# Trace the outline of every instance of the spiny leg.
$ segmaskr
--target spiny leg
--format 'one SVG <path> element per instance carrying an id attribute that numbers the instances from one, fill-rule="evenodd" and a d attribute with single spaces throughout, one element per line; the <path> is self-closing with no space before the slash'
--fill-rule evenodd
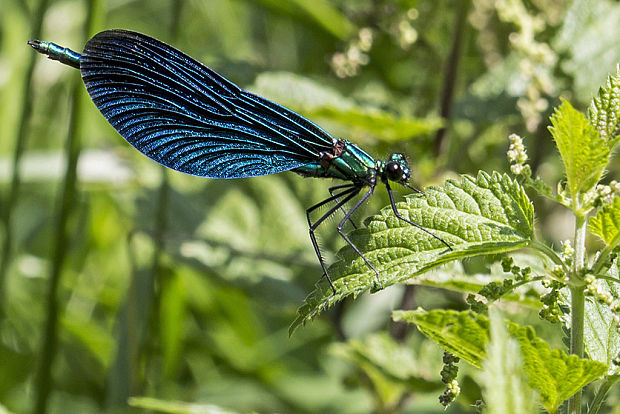
<path id="1" fill-rule="evenodd" d="M 368 192 L 366 192 L 362 198 L 354 205 L 341 221 L 338 226 L 337 229 L 342 238 L 346 241 L 371 269 L 375 272 L 377 280 L 381 289 L 383 289 L 383 284 L 380 278 L 379 272 L 377 270 L 368 260 L 359 249 L 349 238 L 342 230 L 345 222 L 350 219 L 351 215 L 371 196 L 374 190 L 374 186 L 371 186 Z"/>
<path id="2" fill-rule="evenodd" d="M 345 185 L 340 185 L 328 188 L 329 193 L 333 196 L 335 190 L 344 188 L 349 187 L 355 186 L 355 184 L 343 184 Z M 353 221 L 351 217 L 349 221 L 355 230 L 357 227 Z M 343 206 L 342 205 L 341 209 L 344 215 L 346 216 L 347 212 Z M 338 200 L 336 197 L 336 202 L 338 202 Z"/>
<path id="3" fill-rule="evenodd" d="M 356 186 L 353 186 L 343 191 L 328 198 L 313 206 L 306 210 L 307 220 L 308 220 L 310 237 L 316 254 L 325 276 L 332 290 L 332 295 L 336 295 L 336 290 L 329 275 L 318 245 L 315 235 L 315 231 L 318 226 L 340 208 L 359 193 L 360 188 Z M 314 223 L 311 222 L 310 215 L 312 211 L 328 203 L 336 200 L 337 198 L 344 196 L 346 197 L 342 200 L 337 202 L 335 206 L 334 206 Z"/>
<path id="4" fill-rule="evenodd" d="M 449 244 L 443 239 L 437 235 L 428 230 L 422 226 L 414 222 L 403 217 L 398 211 L 396 207 L 394 198 L 391 187 L 389 185 L 386 181 L 385 185 L 389 196 L 392 209 L 396 217 L 405 222 L 412 225 L 428 234 L 443 243 L 449 250 L 453 250 Z"/>
<path id="5" fill-rule="evenodd" d="M 308 213 L 312 213 L 315 210 L 331 202 L 335 201 L 339 204 L 338 198 L 344 195 L 348 195 L 350 193 L 355 189 L 359 189 L 353 184 L 348 184 L 341 186 L 337 186 L 342 188 L 346 188 L 345 190 L 337 194 L 332 194 L 329 198 L 325 199 L 318 203 L 312 206 L 306 210 L 308 222 L 308 225 L 311 227 L 312 226 L 310 218 Z"/>

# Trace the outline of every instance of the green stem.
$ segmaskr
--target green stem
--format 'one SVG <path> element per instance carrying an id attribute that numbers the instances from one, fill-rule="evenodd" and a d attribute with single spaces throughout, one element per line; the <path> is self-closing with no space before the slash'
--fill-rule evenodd
<path id="1" fill-rule="evenodd" d="M 58 345 L 58 329 L 60 314 L 59 307 L 58 290 L 71 236 L 71 230 L 69 224 L 69 218 L 73 209 L 77 192 L 77 166 L 81 148 L 80 141 L 80 134 L 85 95 L 82 88 L 80 79 L 76 77 L 72 90 L 72 107 L 65 151 L 67 160 L 65 174 L 58 200 L 57 213 L 57 220 L 55 228 L 55 238 L 51 255 L 51 266 L 49 282 L 46 300 L 46 319 L 41 347 L 39 366 L 34 386 L 35 400 L 34 412 L 38 414 L 46 414 L 49 397 L 53 389 L 52 369 Z M 92 25 L 95 18 L 95 4 L 101 4 L 100 0 L 91 0 L 89 4 L 88 15 L 86 23 L 86 31 L 90 31 Z"/>
<path id="2" fill-rule="evenodd" d="M 51 260 L 52 264 L 46 300 L 46 320 L 43 339 L 41 347 L 41 357 L 39 370 L 35 385 L 36 403 L 34 413 L 43 413 L 47 412 L 47 403 L 49 395 L 53 388 L 53 382 L 51 376 L 52 366 L 57 347 L 59 309 L 58 296 L 58 288 L 66 255 L 70 233 L 68 222 L 73 206 L 77 190 L 77 164 L 80 152 L 79 135 L 77 131 L 82 117 L 81 112 L 82 105 L 80 104 L 81 82 L 76 78 L 73 87 L 72 101 L 73 105 L 69 131 L 66 146 L 67 164 L 62 188 L 58 203 L 57 218 L 55 229 L 55 237 Z"/>
<path id="3" fill-rule="evenodd" d="M 584 292 L 585 287 L 581 279 L 580 272 L 583 269 L 585 261 L 585 247 L 586 227 L 587 223 L 586 216 L 577 214 L 576 219 L 576 228 L 574 246 L 575 251 L 574 260 L 574 267 L 570 278 L 572 282 L 570 286 L 571 296 L 571 327 L 570 352 L 580 358 L 583 358 L 584 342 L 584 320 L 585 298 Z M 569 399 L 568 414 L 581 414 L 581 389 Z"/>
<path id="4" fill-rule="evenodd" d="M 470 0 L 459 1 L 455 16 L 454 31 L 452 37 L 452 44 L 443 69 L 443 83 L 440 101 L 440 115 L 446 122 L 446 126 L 439 129 L 434 140 L 435 153 L 438 157 L 444 149 L 446 138 L 446 134 L 449 126 L 454 97 L 455 88 L 457 77 L 460 72 L 458 69 L 461 55 L 462 55 L 462 46 L 465 40 L 467 28 L 468 28 L 467 21 L 468 11 L 470 7 Z"/>
<path id="5" fill-rule="evenodd" d="M 35 64 L 39 57 L 37 53 L 29 53 L 28 62 L 24 71 L 23 86 L 23 99 L 21 107 L 19 123 L 12 160 L 12 165 L 10 185 L 4 204 L 1 218 L 4 229 L 4 236 L 0 261 L 0 311 L 3 311 L 6 302 L 5 281 L 13 248 L 13 227 L 11 218 L 16 206 L 21 184 L 20 167 L 23 154 L 29 135 L 30 122 L 33 111 L 33 93 L 32 80 L 34 72 Z M 32 39 L 37 39 L 41 37 L 42 26 L 44 14 L 47 9 L 48 0 L 40 0 L 31 19 L 32 24 L 30 34 Z"/>
<path id="6" fill-rule="evenodd" d="M 614 375 L 616 376 L 606 376 L 603 382 L 596 392 L 595 397 L 589 410 L 587 414 L 597 414 L 599 410 L 602 406 L 606 395 L 613 385 L 620 380 L 620 376 Z"/>

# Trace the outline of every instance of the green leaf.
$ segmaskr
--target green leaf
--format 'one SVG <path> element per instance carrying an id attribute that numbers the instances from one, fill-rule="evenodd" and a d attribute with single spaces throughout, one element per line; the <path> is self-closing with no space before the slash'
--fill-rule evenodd
<path id="1" fill-rule="evenodd" d="M 584 337 L 585 350 L 590 358 L 603 363 L 609 366 L 608 375 L 620 375 L 620 366 L 613 363 L 614 360 L 620 356 L 620 336 L 614 316 L 614 314 L 608 305 L 588 297 L 587 296 L 585 304 Z M 618 263 L 610 267 L 609 276 L 618 279 L 617 283 L 607 280 L 598 280 L 596 283 L 612 295 L 616 301 L 620 300 L 620 283 Z"/>
<path id="2" fill-rule="evenodd" d="M 146 397 L 131 397 L 128 402 L 130 406 L 154 411 L 162 413 L 185 414 L 236 414 L 236 412 L 231 410 L 225 409 L 215 405 L 207 404 L 195 404 L 177 401 L 171 401 Z"/>
<path id="3" fill-rule="evenodd" d="M 536 405 L 536 395 L 527 383 L 527 377 L 524 371 L 522 358 L 518 342 L 509 336 L 508 332 L 498 312 L 496 311 L 490 313 L 490 335 L 491 339 L 486 350 L 487 355 L 483 364 L 484 370 L 482 378 L 486 389 L 484 400 L 489 414 L 529 414 L 538 412 Z"/>
<path id="4" fill-rule="evenodd" d="M 372 389 L 380 400 L 383 407 L 396 407 L 406 393 L 439 390 L 443 385 L 441 381 L 424 378 L 419 371 L 416 357 L 411 348 L 397 342 L 387 334 L 377 334 L 369 336 L 362 340 L 353 338 L 346 343 L 338 343 L 331 346 L 330 351 L 335 355 L 352 363 L 366 375 L 372 384 Z"/>
<path id="5" fill-rule="evenodd" d="M 606 373 L 608 367 L 600 362 L 581 359 L 574 355 L 568 355 L 560 349 L 551 350 L 546 342 L 536 336 L 532 327 L 523 327 L 511 322 L 506 322 L 510 336 L 518 341 L 529 385 L 538 391 L 542 404 L 548 411 L 553 412 L 567 399 L 580 389 Z M 441 310 L 425 311 L 420 309 L 415 311 L 397 311 L 393 313 L 393 320 L 415 323 L 420 331 L 449 351 L 475 366 L 479 368 L 486 355 L 485 349 L 489 336 L 489 318 L 469 311 L 461 312 Z"/>
<path id="6" fill-rule="evenodd" d="M 579 101 L 584 102 L 590 99 L 593 93 L 605 78 L 614 68 L 620 60 L 620 51 L 617 40 L 620 36 L 620 8 L 617 2 L 612 0 L 583 0 L 571 2 L 566 14 L 562 20 L 563 24 L 554 44 L 556 52 L 565 52 L 566 56 L 561 58 L 559 62 L 563 71 L 571 76 L 574 81 L 572 87 Z"/>
<path id="7" fill-rule="evenodd" d="M 5 406 L 0 403 L 0 414 L 12 414 L 12 412 L 8 410 Z"/>
<path id="8" fill-rule="evenodd" d="M 495 262 L 489 266 L 488 273 L 473 273 L 465 271 L 461 262 L 457 261 L 446 264 L 407 281 L 408 284 L 422 285 L 464 293 L 477 293 L 482 288 L 492 282 L 502 283 L 510 274 L 503 271 L 501 263 Z M 538 283 L 527 283 L 515 289 L 512 293 L 508 293 L 502 296 L 502 302 L 512 302 L 520 306 L 536 310 L 540 310 L 540 297 L 548 291 Z M 541 256 L 535 256 L 530 254 L 517 252 L 510 255 L 521 268 L 530 267 L 533 274 L 541 275 L 546 273 L 552 264 Z"/>
<path id="9" fill-rule="evenodd" d="M 434 187 L 428 188 L 425 195 L 414 195 L 397 204 L 400 214 L 441 237 L 452 247 L 452 252 L 436 239 L 397 218 L 389 206 L 384 209 L 380 213 L 366 220 L 366 227 L 352 232 L 349 237 L 380 273 L 383 287 L 403 282 L 448 261 L 479 255 L 500 253 L 525 247 L 533 237 L 533 208 L 522 187 L 508 176 L 497 173 L 489 174 L 480 172 L 476 178 L 465 175 L 461 177 L 461 181 L 448 180 L 443 188 Z M 306 302 L 298 311 L 298 316 L 290 328 L 291 333 L 299 325 L 309 320 L 326 308 L 350 295 L 356 296 L 368 290 L 380 288 L 375 274 L 349 245 L 339 252 L 341 259 L 328 269 L 337 292 L 333 294 L 326 280 L 321 280 L 314 291 L 306 298 Z"/>
<path id="10" fill-rule="evenodd" d="M 612 203 L 606 205 L 598 211 L 596 215 L 590 219 L 588 226 L 588 230 L 602 239 L 608 247 L 613 248 L 620 243 L 620 197 L 614 197 Z"/>
<path id="11" fill-rule="evenodd" d="M 439 118 L 432 118 L 424 119 L 407 116 L 398 116 L 392 113 L 374 108 L 366 108 L 358 106 L 354 106 L 347 110 L 340 110 L 327 106 L 306 112 L 306 115 L 314 119 L 324 119 L 341 124 L 345 128 L 350 136 L 370 136 L 382 141 L 390 143 L 407 140 L 420 135 L 429 134 L 443 126 L 443 121 Z"/>
<path id="12" fill-rule="evenodd" d="M 291 0 L 290 3 L 293 3 L 297 7 L 302 10 L 318 24 L 322 26 L 324 29 L 340 39 L 344 40 L 352 35 L 356 29 L 349 19 L 327 0 L 315 0 L 311 1 L 303 0 Z"/>
<path id="13" fill-rule="evenodd" d="M 398 115 L 372 107 L 361 106 L 352 99 L 345 97 L 336 90 L 302 76 L 285 72 L 273 72 L 259 75 L 250 90 L 262 96 L 269 97 L 280 104 L 302 113 L 307 117 L 319 124 L 332 126 L 336 131 L 341 130 L 349 136 L 360 137 L 369 136 L 385 142 L 395 142 L 401 140 L 407 140 L 419 135 L 432 133 L 443 125 L 443 121 L 438 118 L 416 118 L 408 116 Z"/>
<path id="14" fill-rule="evenodd" d="M 288 14 L 303 20 L 305 22 L 309 20 L 327 32 L 340 39 L 345 40 L 353 34 L 356 28 L 350 20 L 327 0 L 316 0 L 312 1 L 296 0 L 287 1 L 271 0 L 257 0 L 255 1 L 276 12 Z"/>
<path id="15" fill-rule="evenodd" d="M 587 297 L 585 305 L 584 338 L 585 348 L 588 355 L 591 359 L 607 364 L 609 368 L 608 375 L 620 375 L 620 367 L 612 362 L 620 356 L 620 337 L 614 317 L 614 315 L 609 306 L 596 300 Z M 620 295 L 618 289 L 618 285 L 610 281 L 601 280 L 597 282 L 613 295 L 616 300 L 620 300 Z"/>
<path id="16" fill-rule="evenodd" d="M 569 102 L 564 100 L 551 117 L 552 127 L 549 128 L 558 148 L 565 167 L 566 176 L 571 197 L 575 200 L 578 194 L 587 192 L 594 187 L 600 178 L 608 161 L 609 149 L 606 144 L 601 138 L 597 130 L 590 124 L 585 115 L 573 108 Z"/>
<path id="17" fill-rule="evenodd" d="M 426 336 L 434 341 L 446 350 L 478 368 L 482 368 L 482 362 L 485 357 L 485 350 L 489 337 L 489 319 L 483 315 L 468 311 L 462 312 L 443 310 L 426 311 L 422 309 L 414 311 L 393 311 L 393 321 L 413 323 Z"/>
<path id="18" fill-rule="evenodd" d="M 591 122 L 596 128 L 602 138 L 608 142 L 608 147 L 611 149 L 617 140 L 618 129 L 620 125 L 620 67 L 615 76 L 611 75 L 607 78 L 606 84 L 600 88 L 597 96 L 593 99 L 589 108 L 588 113 Z"/>
<path id="19" fill-rule="evenodd" d="M 524 362 L 524 368 L 528 375 L 530 386 L 539 392 L 542 405 L 550 412 L 556 411 L 562 403 L 583 387 L 605 374 L 607 366 L 599 362 L 581 359 L 574 355 L 569 355 L 560 349 L 551 350 L 546 342 L 535 336 L 534 330 L 530 327 L 522 327 L 513 323 L 509 323 L 509 333 L 519 341 Z"/>

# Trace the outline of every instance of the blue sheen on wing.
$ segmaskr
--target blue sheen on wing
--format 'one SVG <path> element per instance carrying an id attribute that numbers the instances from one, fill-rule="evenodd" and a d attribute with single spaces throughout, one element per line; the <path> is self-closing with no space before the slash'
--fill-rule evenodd
<path id="1" fill-rule="evenodd" d="M 192 175 L 215 178 L 238 178 L 265 175 L 293 169 L 317 160 L 321 151 L 331 151 L 333 138 L 315 124 L 288 109 L 240 88 L 207 67 L 169 45 L 139 33 L 120 30 L 100 32 L 86 44 L 80 60 L 80 68 L 85 85 L 93 101 L 109 122 L 131 145 L 150 158 L 170 168 Z"/>

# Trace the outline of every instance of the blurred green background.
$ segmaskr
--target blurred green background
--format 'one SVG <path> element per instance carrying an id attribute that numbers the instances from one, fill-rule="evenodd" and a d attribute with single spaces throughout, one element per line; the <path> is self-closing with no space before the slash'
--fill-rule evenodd
<path id="1" fill-rule="evenodd" d="M 417 187 L 436 184 L 457 174 L 506 169 L 507 136 L 513 132 L 524 136 L 533 170 L 550 181 L 560 179 L 561 170 L 547 128 L 549 114 L 563 96 L 582 111 L 620 59 L 620 3 L 609 0 L 564 1 L 550 0 L 419 0 L 113 0 L 83 1 L 3 0 L 0 6 L 0 209 L 0 412 L 34 412 L 73 413 L 141 411 L 126 404 L 132 395 L 159 399 L 133 402 L 174 412 L 230 412 L 345 413 L 384 412 L 439 413 L 441 351 L 416 333 L 389 322 L 389 310 L 398 307 L 466 307 L 462 295 L 428 288 L 399 286 L 343 303 L 289 337 L 287 331 L 297 308 L 322 274 L 308 237 L 305 209 L 326 197 L 330 182 L 301 178 L 291 173 L 235 181 L 202 179 L 164 170 L 131 148 L 105 121 L 85 93 L 78 71 L 35 54 L 25 43 L 35 36 L 79 51 L 90 36 L 103 29 L 122 28 L 143 32 L 181 49 L 243 87 L 294 109 L 337 136 L 352 140 L 380 159 L 397 150 L 409 155 Z M 551 241 L 562 240 L 566 214 L 537 201 L 537 214 L 551 225 L 538 230 Z M 475 412 L 472 404 L 481 394 L 474 374 L 462 366 L 464 393 L 447 412 Z M 342 245 L 333 220 L 321 228 L 319 236 L 328 264 Z M 380 189 L 356 221 L 388 204 L 387 196 Z M 522 314 L 525 321 L 552 335 L 560 330 L 538 320 L 535 310 Z M 480 262 L 466 262 L 466 271 L 475 271 Z M 618 393 L 609 397 L 609 408 L 618 402 Z"/>

